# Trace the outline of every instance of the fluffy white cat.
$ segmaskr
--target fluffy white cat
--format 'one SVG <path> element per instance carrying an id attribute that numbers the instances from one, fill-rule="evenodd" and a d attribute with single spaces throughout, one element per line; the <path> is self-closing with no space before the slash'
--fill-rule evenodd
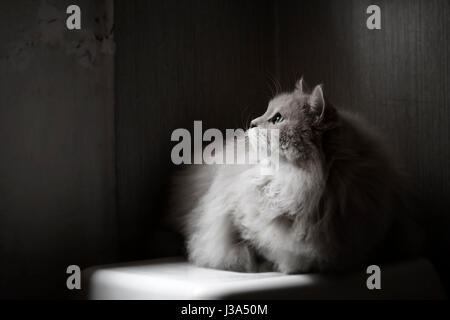
<path id="1" fill-rule="evenodd" d="M 267 139 L 263 132 L 274 129 L 279 130 L 279 141 L 271 140 L 268 148 L 279 150 L 279 162 L 275 168 L 269 156 L 264 165 L 272 168 L 271 174 L 261 174 L 261 164 L 235 165 L 210 165 L 190 166 L 177 178 L 176 195 L 176 215 L 180 218 L 185 236 L 188 258 L 196 265 L 220 269 L 251 272 L 272 270 L 290 273 L 358 268 L 372 261 L 415 253 L 419 248 L 419 238 L 412 222 L 404 215 L 407 199 L 403 181 L 384 150 L 379 139 L 365 124 L 354 116 L 338 110 L 326 100 L 321 85 L 310 91 L 301 79 L 293 92 L 281 94 L 271 100 L 265 113 L 251 122 L 251 127 L 241 139 L 245 139 L 251 153 L 256 142 Z"/>

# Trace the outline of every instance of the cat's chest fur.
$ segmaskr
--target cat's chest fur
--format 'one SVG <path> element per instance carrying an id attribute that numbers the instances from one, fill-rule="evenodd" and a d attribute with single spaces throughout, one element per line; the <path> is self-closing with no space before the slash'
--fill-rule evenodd
<path id="1" fill-rule="evenodd" d="M 261 248 L 267 247 L 274 250 L 283 250 L 294 251 L 298 249 L 298 245 L 305 237 L 307 226 L 303 225 L 302 218 L 310 214 L 317 209 L 317 205 L 323 190 L 323 175 L 321 169 L 315 165 L 309 165 L 301 168 L 291 164 L 281 164 L 279 168 L 270 175 L 262 176 L 256 171 L 248 171 L 242 175 L 246 182 L 247 191 L 239 196 L 238 204 L 233 216 L 234 223 L 242 238 Z"/>

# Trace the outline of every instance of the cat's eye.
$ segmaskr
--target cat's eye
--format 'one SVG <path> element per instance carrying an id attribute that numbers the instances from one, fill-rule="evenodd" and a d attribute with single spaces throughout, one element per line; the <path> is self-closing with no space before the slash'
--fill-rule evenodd
<path id="1" fill-rule="evenodd" d="M 278 123 L 284 120 L 283 119 L 283 118 L 280 113 L 278 113 L 274 115 L 269 121 L 273 123 L 274 124 Z"/>

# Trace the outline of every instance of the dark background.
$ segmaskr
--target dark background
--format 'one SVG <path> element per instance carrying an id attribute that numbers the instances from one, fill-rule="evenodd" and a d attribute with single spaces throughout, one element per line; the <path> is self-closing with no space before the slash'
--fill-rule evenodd
<path id="1" fill-rule="evenodd" d="M 68 297 L 72 295 L 65 287 L 65 268 L 70 264 L 78 264 L 83 268 L 95 264 L 142 259 L 179 253 L 178 245 L 161 221 L 166 216 L 169 178 L 174 168 L 170 160 L 170 134 L 178 127 L 192 129 L 194 120 L 202 120 L 204 128 L 232 128 L 245 126 L 252 117 L 262 113 L 278 82 L 284 90 L 290 90 L 297 78 L 304 74 L 310 84 L 323 83 L 328 96 L 336 106 L 361 113 L 385 133 L 397 158 L 409 172 L 420 200 L 421 212 L 428 220 L 426 227 L 430 237 L 428 253 L 449 288 L 445 272 L 450 267 L 450 200 L 448 196 L 450 185 L 449 155 L 450 129 L 450 3 L 444 0 L 313 1 L 297 0 L 232 1 L 202 0 L 114 1 L 114 15 L 111 1 L 79 1 L 84 21 L 95 34 L 94 46 L 101 49 L 106 41 L 99 24 L 108 26 L 114 19 L 115 57 L 98 49 L 86 68 L 84 55 L 66 57 L 65 42 L 49 31 L 42 28 L 41 19 L 52 21 L 39 1 L 22 1 L 0 3 L 0 72 L 0 275 L 0 298 Z M 368 30 L 366 8 L 372 4 L 380 5 L 382 12 L 382 30 Z M 32 49 L 27 45 L 30 35 L 22 30 L 40 30 L 41 35 Z M 16 38 L 22 39 L 22 51 L 17 52 Z M 55 2 L 54 6 L 64 11 L 65 2 Z M 32 52 L 29 60 L 22 52 Z M 12 60 L 12 51 L 18 58 Z"/>

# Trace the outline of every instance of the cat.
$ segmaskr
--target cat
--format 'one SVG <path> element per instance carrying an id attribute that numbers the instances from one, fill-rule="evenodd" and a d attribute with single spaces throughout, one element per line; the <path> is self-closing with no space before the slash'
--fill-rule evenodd
<path id="1" fill-rule="evenodd" d="M 248 145 L 266 138 L 261 132 L 278 129 L 279 139 L 270 142 L 270 148 L 278 148 L 279 162 L 271 174 L 261 175 L 260 164 L 230 165 L 208 165 L 190 166 L 176 179 L 175 196 L 177 206 L 175 213 L 179 219 L 185 237 L 188 259 L 197 266 L 244 272 L 279 271 L 287 274 L 357 269 L 373 261 L 378 262 L 394 257 L 418 255 L 421 247 L 420 230 L 406 214 L 408 199 L 402 175 L 393 164 L 377 133 L 362 120 L 350 113 L 339 110 L 326 99 L 321 84 L 311 90 L 301 77 L 292 92 L 279 94 L 269 102 L 267 110 L 262 116 L 254 119 L 243 137 Z"/>

